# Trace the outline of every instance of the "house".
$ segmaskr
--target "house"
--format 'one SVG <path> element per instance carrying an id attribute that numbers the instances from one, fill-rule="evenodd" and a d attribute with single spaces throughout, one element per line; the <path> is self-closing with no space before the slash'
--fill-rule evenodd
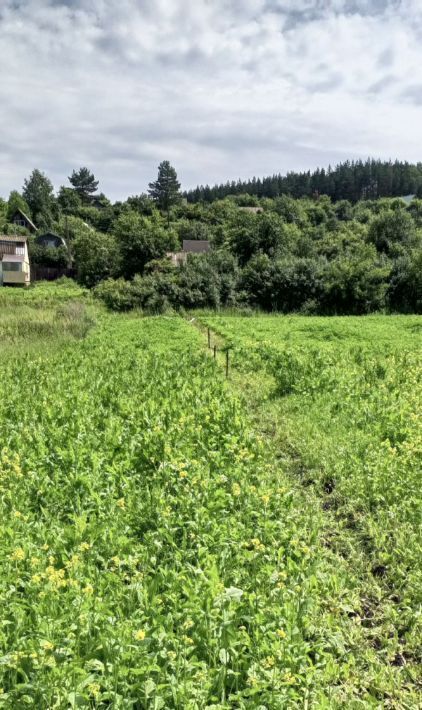
<path id="1" fill-rule="evenodd" d="M 29 217 L 20 209 L 18 208 L 14 214 L 11 221 L 12 223 L 25 228 L 31 233 L 38 231 L 36 227 Z"/>
<path id="2" fill-rule="evenodd" d="M 60 236 L 52 232 L 47 232 L 41 235 L 40 235 L 35 238 L 35 243 L 39 245 L 39 246 L 53 248 L 66 247 L 66 243 L 64 239 Z"/>
<path id="3" fill-rule="evenodd" d="M 255 214 L 260 214 L 264 211 L 262 207 L 254 206 L 242 206 L 238 208 L 242 211 L 243 211 Z"/>
<path id="4" fill-rule="evenodd" d="M 210 251 L 210 242 L 207 240 L 183 240 L 182 245 L 182 250 L 187 253 L 205 253 Z"/>
<path id="5" fill-rule="evenodd" d="M 179 266 L 186 263 L 187 261 L 188 254 L 199 254 L 208 253 L 212 247 L 208 240 L 183 240 L 182 245 L 182 251 L 176 252 L 169 252 L 167 255 L 175 266 Z"/>
<path id="6" fill-rule="evenodd" d="M 17 285 L 28 286 L 30 283 L 30 268 L 28 251 L 27 238 L 23 236 L 9 235 L 0 235 L 0 286 L 7 285 Z"/>

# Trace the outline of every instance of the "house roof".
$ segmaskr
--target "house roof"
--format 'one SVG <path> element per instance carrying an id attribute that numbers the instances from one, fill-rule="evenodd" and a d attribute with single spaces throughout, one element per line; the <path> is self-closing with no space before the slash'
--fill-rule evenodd
<path id="1" fill-rule="evenodd" d="M 183 244 L 182 248 L 184 252 L 195 253 L 204 253 L 210 251 L 210 242 L 207 240 L 183 240 Z"/>
<path id="2" fill-rule="evenodd" d="M 65 242 L 64 238 L 57 234 L 50 231 L 40 234 L 36 237 L 35 242 L 37 243 L 41 243 L 42 241 L 47 239 L 51 240 L 53 239 L 59 242 L 62 246 L 66 246 L 66 242 Z"/>
<path id="3" fill-rule="evenodd" d="M 4 254 L 2 258 L 3 263 L 4 262 L 23 262 L 26 260 L 25 259 L 24 255 L 8 254 Z"/>
<path id="4" fill-rule="evenodd" d="M 28 223 L 36 232 L 37 230 L 37 228 L 30 218 L 19 208 L 17 208 L 13 218 L 15 218 L 16 214 L 19 213 Z"/>
<path id="5" fill-rule="evenodd" d="M 0 234 L 0 241 L 4 242 L 4 241 L 8 242 L 12 242 L 14 243 L 19 242 L 23 243 L 27 241 L 27 236 L 19 235 L 4 235 Z"/>
<path id="6" fill-rule="evenodd" d="M 240 210 L 249 212 L 253 213 L 258 214 L 263 212 L 263 208 L 258 206 L 240 206 L 239 208 Z"/>
<path id="7" fill-rule="evenodd" d="M 409 195 L 404 195 L 399 198 L 406 203 L 408 206 L 411 202 L 416 196 L 415 194 L 407 194 Z"/>

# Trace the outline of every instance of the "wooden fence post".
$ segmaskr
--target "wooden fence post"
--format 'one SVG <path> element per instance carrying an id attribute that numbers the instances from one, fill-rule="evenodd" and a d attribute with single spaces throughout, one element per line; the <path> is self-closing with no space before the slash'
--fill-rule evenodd
<path id="1" fill-rule="evenodd" d="M 214 345 L 214 359 L 216 359 L 217 347 L 218 346 Z"/>
<path id="2" fill-rule="evenodd" d="M 210 350 L 211 346 L 211 336 L 210 329 L 208 326 L 208 347 Z"/>
<path id="3" fill-rule="evenodd" d="M 226 378 L 228 378 L 229 374 L 229 349 L 227 349 L 226 352 Z"/>

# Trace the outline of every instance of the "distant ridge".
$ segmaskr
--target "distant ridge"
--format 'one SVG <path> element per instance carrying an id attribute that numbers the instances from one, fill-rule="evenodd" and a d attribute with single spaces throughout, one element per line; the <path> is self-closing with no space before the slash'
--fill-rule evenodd
<path id="1" fill-rule="evenodd" d="M 272 198 L 285 194 L 295 197 L 309 197 L 327 194 L 334 201 L 345 199 L 354 202 L 363 199 L 376 199 L 380 197 L 398 197 L 411 194 L 422 198 L 422 161 L 415 164 L 406 162 L 369 159 L 365 161 L 348 161 L 340 163 L 333 168 L 319 168 L 312 172 L 290 172 L 285 175 L 279 174 L 262 178 L 255 178 L 245 181 L 240 180 L 212 186 L 202 185 L 184 193 L 188 201 L 194 203 L 203 201 L 210 202 L 232 195 L 246 194 L 260 198 L 265 197 Z"/>

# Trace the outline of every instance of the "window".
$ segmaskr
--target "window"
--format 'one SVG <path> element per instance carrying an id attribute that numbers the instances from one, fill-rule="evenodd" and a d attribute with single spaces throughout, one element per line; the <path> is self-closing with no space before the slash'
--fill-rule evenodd
<path id="1" fill-rule="evenodd" d="M 7 262 L 3 261 L 2 264 L 3 272 L 21 272 L 22 270 L 22 265 L 21 263 L 13 262 Z"/>

